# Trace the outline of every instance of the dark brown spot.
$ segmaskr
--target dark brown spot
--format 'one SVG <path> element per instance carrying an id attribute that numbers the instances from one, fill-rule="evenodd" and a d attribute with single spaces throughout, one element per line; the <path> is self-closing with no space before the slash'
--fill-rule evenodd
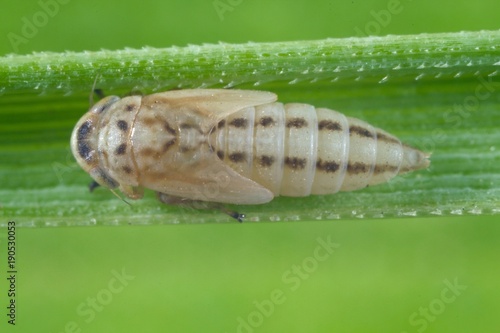
<path id="1" fill-rule="evenodd" d="M 275 159 L 273 156 L 264 155 L 259 157 L 259 164 L 263 167 L 269 167 L 274 163 Z"/>
<path id="2" fill-rule="evenodd" d="M 350 130 L 350 134 L 357 134 L 362 137 L 373 138 L 375 138 L 375 134 L 371 132 L 367 129 L 359 126 L 352 126 L 348 129 Z"/>
<path id="3" fill-rule="evenodd" d="M 285 160 L 285 165 L 286 165 L 292 169 L 297 170 L 299 170 L 304 169 L 307 163 L 307 161 L 305 158 L 291 157 L 286 157 Z"/>
<path id="4" fill-rule="evenodd" d="M 109 105 L 110 107 L 110 104 L 106 104 L 101 106 L 100 107 L 97 111 L 97 113 L 102 113 Z"/>
<path id="5" fill-rule="evenodd" d="M 374 172 L 376 174 L 389 172 L 393 173 L 397 171 L 398 169 L 398 167 L 397 166 L 387 165 L 375 165 Z"/>
<path id="6" fill-rule="evenodd" d="M 218 124 L 218 129 L 224 128 L 226 121 L 227 120 L 221 120 Z"/>
<path id="7" fill-rule="evenodd" d="M 121 144 L 116 148 L 115 153 L 117 155 L 122 155 L 126 153 L 127 145 L 126 143 L 123 143 Z"/>
<path id="8" fill-rule="evenodd" d="M 152 157 L 158 154 L 157 153 L 155 150 L 154 150 L 150 148 L 145 148 L 141 150 L 140 151 L 140 155 L 144 157 Z"/>
<path id="9" fill-rule="evenodd" d="M 100 158 L 103 159 L 107 160 L 108 159 L 108 155 L 107 151 L 102 150 L 104 151 L 99 151 Z"/>
<path id="10" fill-rule="evenodd" d="M 158 121 L 154 118 L 146 117 L 142 119 L 142 121 L 146 126 L 150 127 L 156 124 L 157 122 Z"/>
<path id="11" fill-rule="evenodd" d="M 122 169 L 125 173 L 130 174 L 132 173 L 132 171 L 131 167 L 127 166 L 123 166 Z"/>
<path id="12" fill-rule="evenodd" d="M 165 153 L 170 147 L 176 143 L 176 139 L 175 138 L 165 143 L 162 148 L 162 153 Z"/>
<path id="13" fill-rule="evenodd" d="M 400 144 L 400 141 L 397 139 L 391 136 L 389 136 L 385 134 L 377 132 L 377 140 L 398 144 Z"/>
<path id="14" fill-rule="evenodd" d="M 179 148 L 179 152 L 184 153 L 189 152 L 194 150 L 194 148 L 193 147 L 185 146 L 180 146 Z"/>
<path id="15" fill-rule="evenodd" d="M 316 168 L 321 171 L 328 173 L 333 173 L 337 171 L 339 169 L 340 165 L 334 161 L 323 161 L 320 159 L 319 158 L 316 164 Z"/>
<path id="16" fill-rule="evenodd" d="M 171 127 L 169 123 L 165 121 L 164 124 L 164 129 L 168 132 L 173 135 L 176 135 L 176 130 Z"/>
<path id="17" fill-rule="evenodd" d="M 195 125 L 187 123 L 183 123 L 179 126 L 181 130 L 182 129 L 187 129 L 185 130 L 192 129 L 196 129 L 199 133 L 203 133 L 201 129 L 198 125 Z"/>
<path id="18" fill-rule="evenodd" d="M 246 154 L 242 152 L 237 152 L 229 155 L 229 158 L 232 162 L 236 163 L 240 163 L 246 161 Z"/>
<path id="19" fill-rule="evenodd" d="M 224 152 L 225 151 L 219 150 L 217 152 L 217 157 L 218 155 L 219 159 L 223 160 L 225 155 Z"/>
<path id="20" fill-rule="evenodd" d="M 308 125 L 307 121 L 303 118 L 292 118 L 288 120 L 286 126 L 289 128 L 293 127 L 296 128 L 300 128 L 304 127 Z"/>
<path id="21" fill-rule="evenodd" d="M 181 129 L 190 129 L 194 127 L 190 124 L 186 123 L 182 123 L 180 126 Z"/>
<path id="22" fill-rule="evenodd" d="M 264 117 L 259 120 L 259 124 L 264 127 L 266 127 L 270 126 L 275 125 L 276 122 L 275 121 L 272 117 L 266 116 L 268 117 Z"/>
<path id="23" fill-rule="evenodd" d="M 135 107 L 135 104 L 129 104 L 125 106 L 125 111 L 133 111 Z"/>
<path id="24" fill-rule="evenodd" d="M 349 163 L 347 167 L 347 172 L 351 174 L 358 174 L 367 173 L 371 170 L 371 166 L 367 164 L 360 162 L 356 162 L 354 163 Z"/>
<path id="25" fill-rule="evenodd" d="M 246 128 L 248 125 L 248 120 L 244 118 L 235 118 L 237 119 L 233 119 L 230 123 L 230 125 L 235 127 L 238 128 Z"/>
<path id="26" fill-rule="evenodd" d="M 128 123 L 126 121 L 122 120 L 118 120 L 117 123 L 117 127 L 122 131 L 127 131 L 128 129 Z"/>
<path id="27" fill-rule="evenodd" d="M 341 125 L 337 122 L 334 122 L 330 120 L 323 120 L 318 123 L 318 129 L 320 130 L 337 131 L 341 131 L 342 129 Z"/>

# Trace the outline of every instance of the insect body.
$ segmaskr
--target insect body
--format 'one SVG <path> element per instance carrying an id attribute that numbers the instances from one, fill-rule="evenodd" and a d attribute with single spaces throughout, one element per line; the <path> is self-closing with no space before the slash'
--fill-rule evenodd
<path id="1" fill-rule="evenodd" d="M 132 96 L 121 98 L 112 95 L 99 101 L 80 119 L 74 129 L 71 140 L 72 151 L 77 161 L 99 184 L 112 189 L 119 188 L 128 198 L 137 199 L 142 197 L 144 187 L 158 192 L 160 200 L 169 203 L 179 203 L 189 201 L 203 201 L 234 204 L 263 204 L 280 195 L 299 197 L 314 194 L 320 195 L 354 190 L 385 182 L 399 174 L 428 167 L 428 155 L 402 143 L 395 137 L 362 121 L 331 110 L 298 103 L 281 104 L 274 93 L 258 91 L 212 89 L 192 89 L 171 91 L 144 96 Z"/>

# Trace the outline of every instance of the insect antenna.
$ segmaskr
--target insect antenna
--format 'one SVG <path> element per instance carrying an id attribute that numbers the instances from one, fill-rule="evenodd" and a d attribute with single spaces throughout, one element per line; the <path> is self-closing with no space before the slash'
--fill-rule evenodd
<path id="1" fill-rule="evenodd" d="M 93 106 L 94 104 L 93 97 L 95 93 L 101 100 L 104 96 L 104 94 L 102 90 L 100 89 L 95 89 L 97 81 L 100 76 L 100 69 L 96 76 L 94 81 L 92 87 L 89 97 L 89 102 L 90 106 Z"/>
<path id="2" fill-rule="evenodd" d="M 130 206 L 132 206 L 132 205 L 119 195 L 115 190 L 111 189 L 109 189 L 114 195 L 126 204 Z"/>
<path id="3" fill-rule="evenodd" d="M 94 180 L 94 181 L 91 182 L 88 187 L 90 192 L 93 192 L 94 189 L 101 186 L 101 185 Z M 130 206 L 132 205 L 128 202 L 118 194 L 115 190 L 111 189 L 109 189 L 115 196 L 128 205 Z"/>

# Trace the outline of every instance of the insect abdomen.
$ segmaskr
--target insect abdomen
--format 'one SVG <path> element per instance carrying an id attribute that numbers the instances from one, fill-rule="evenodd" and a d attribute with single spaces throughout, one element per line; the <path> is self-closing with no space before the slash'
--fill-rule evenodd
<path id="1" fill-rule="evenodd" d="M 351 191 L 387 181 L 398 174 L 426 167 L 428 163 L 424 154 L 416 149 L 403 145 L 397 138 L 358 119 L 346 117 L 342 114 L 329 109 L 315 108 L 311 105 L 294 103 L 286 104 L 270 103 L 254 107 L 247 108 L 232 115 L 220 122 L 212 134 L 212 143 L 219 158 L 240 174 L 255 181 L 270 190 L 274 195 L 293 196 L 307 196 L 311 194 L 329 194 L 341 191 Z"/>

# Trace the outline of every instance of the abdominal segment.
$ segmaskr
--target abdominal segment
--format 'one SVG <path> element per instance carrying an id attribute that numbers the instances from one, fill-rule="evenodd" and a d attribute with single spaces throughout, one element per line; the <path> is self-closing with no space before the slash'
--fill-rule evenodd
<path id="1" fill-rule="evenodd" d="M 259 106 L 246 108 L 220 121 L 210 134 L 209 142 L 219 159 L 243 176 L 248 178 L 267 188 L 276 196 L 307 196 L 313 194 L 329 194 L 341 191 L 350 191 L 388 181 L 400 172 L 405 172 L 424 167 L 411 162 L 404 162 L 405 149 L 417 150 L 402 145 L 397 138 L 360 120 L 347 117 L 338 112 L 305 104 L 293 103 L 287 104 L 269 103 Z M 401 166 L 406 164 L 405 171 Z"/>

